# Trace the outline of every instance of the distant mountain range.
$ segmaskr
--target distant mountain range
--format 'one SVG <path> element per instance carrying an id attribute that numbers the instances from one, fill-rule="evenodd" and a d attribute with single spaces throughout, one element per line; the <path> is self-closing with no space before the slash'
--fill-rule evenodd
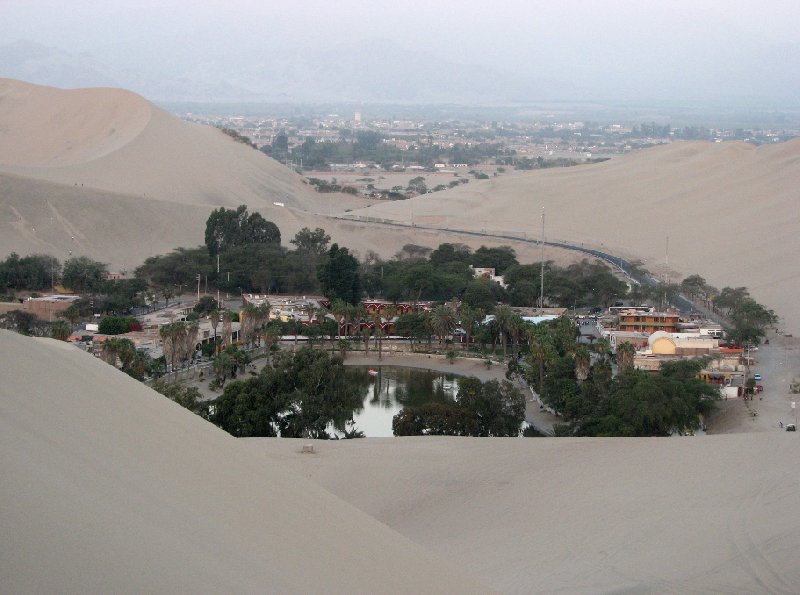
<path id="1" fill-rule="evenodd" d="M 420 103 L 494 104 L 574 96 L 581 91 L 573 85 L 556 80 L 538 80 L 529 72 L 505 73 L 501 65 L 496 68 L 460 63 L 423 52 L 406 49 L 377 39 L 344 44 L 326 50 L 285 48 L 280 53 L 254 52 L 244 58 L 225 56 L 193 62 L 185 60 L 177 66 L 159 65 L 160 71 L 119 67 L 86 53 L 75 54 L 29 41 L 18 41 L 0 47 L 0 76 L 61 88 L 98 87 L 118 87 L 132 90 L 152 100 L 166 101 L 334 101 Z"/>

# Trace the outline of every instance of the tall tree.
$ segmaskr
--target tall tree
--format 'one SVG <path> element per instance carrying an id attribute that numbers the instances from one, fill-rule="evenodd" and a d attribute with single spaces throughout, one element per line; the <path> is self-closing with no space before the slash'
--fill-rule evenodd
<path id="1" fill-rule="evenodd" d="M 338 244 L 333 244 L 329 250 L 326 259 L 318 266 L 318 278 L 323 294 L 333 301 L 338 299 L 351 304 L 357 304 L 361 298 L 361 290 L 358 261 L 352 256 L 347 248 L 340 248 Z"/>
<path id="2" fill-rule="evenodd" d="M 212 212 L 206 223 L 205 242 L 209 255 L 214 256 L 232 247 L 253 244 L 280 244 L 281 238 L 280 231 L 274 223 L 266 220 L 258 213 L 249 214 L 245 205 L 241 205 L 236 209 L 228 209 L 221 207 Z"/>
<path id="3" fill-rule="evenodd" d="M 77 292 L 94 292 L 100 289 L 101 285 L 108 273 L 106 265 L 83 256 L 70 258 L 65 262 L 63 272 L 63 281 L 64 285 Z"/>
<path id="4" fill-rule="evenodd" d="M 438 339 L 440 346 L 447 336 L 451 336 L 456 327 L 457 321 L 457 314 L 451 307 L 444 305 L 439 305 L 432 310 L 431 315 L 431 325 Z"/>

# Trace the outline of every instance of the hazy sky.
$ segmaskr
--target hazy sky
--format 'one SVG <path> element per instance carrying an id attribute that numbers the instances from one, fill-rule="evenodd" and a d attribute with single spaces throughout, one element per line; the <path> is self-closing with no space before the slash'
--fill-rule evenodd
<path id="1" fill-rule="evenodd" d="M 793 94 L 800 84 L 800 66 L 797 59 L 800 43 L 800 0 L 650 0 L 556 1 L 342 0 L 191 0 L 0 0 L 0 32 L 5 40 L 27 39 L 73 52 L 87 52 L 114 65 L 163 72 L 219 56 L 270 55 L 342 45 L 366 38 L 429 54 L 432 62 L 441 59 L 458 63 L 488 65 L 506 71 L 521 71 L 540 78 L 576 82 L 602 96 L 617 93 L 618 97 L 659 95 L 724 97 L 726 90 L 746 95 L 752 85 L 763 96 Z"/>

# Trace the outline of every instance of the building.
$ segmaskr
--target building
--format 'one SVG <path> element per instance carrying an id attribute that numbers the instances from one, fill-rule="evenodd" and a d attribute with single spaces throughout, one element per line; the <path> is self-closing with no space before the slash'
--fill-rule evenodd
<path id="1" fill-rule="evenodd" d="M 495 274 L 496 272 L 495 268 L 481 267 L 474 267 L 470 265 L 470 269 L 471 269 L 475 278 L 482 278 L 487 279 L 493 282 L 498 284 L 505 289 L 506 286 L 503 277 Z"/>
<path id="2" fill-rule="evenodd" d="M 678 333 L 679 316 L 677 313 L 659 312 L 623 311 L 619 313 L 617 327 L 619 331 L 635 332 L 652 334 L 658 331 L 663 331 L 667 333 Z"/>

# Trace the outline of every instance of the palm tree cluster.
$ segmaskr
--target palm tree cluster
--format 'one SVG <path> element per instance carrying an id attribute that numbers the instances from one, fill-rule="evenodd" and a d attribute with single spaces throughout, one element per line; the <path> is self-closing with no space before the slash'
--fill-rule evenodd
<path id="1" fill-rule="evenodd" d="M 163 347 L 165 360 L 169 365 L 171 371 L 177 371 L 178 364 L 181 364 L 190 358 L 194 354 L 198 338 L 198 325 L 193 322 L 174 322 L 161 327 L 159 331 Z"/>

